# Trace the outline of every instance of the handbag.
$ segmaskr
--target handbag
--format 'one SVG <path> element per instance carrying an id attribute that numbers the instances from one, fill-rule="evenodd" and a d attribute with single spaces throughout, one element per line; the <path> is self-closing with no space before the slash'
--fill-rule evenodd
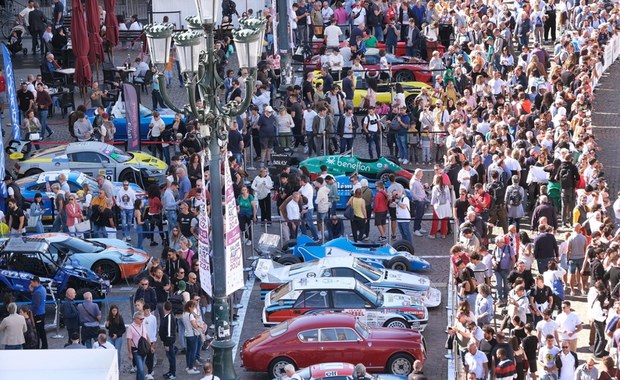
<path id="1" fill-rule="evenodd" d="M 449 334 L 444 347 L 447 350 L 452 350 L 454 346 L 454 343 L 455 335 L 451 334 Z"/>
<path id="2" fill-rule="evenodd" d="M 77 232 L 87 232 L 91 230 L 91 225 L 90 220 L 85 220 L 81 222 L 74 225 Z"/>
<path id="3" fill-rule="evenodd" d="M 41 140 L 41 136 L 40 133 L 30 133 L 28 137 L 29 141 L 37 141 Z"/>
<path id="4" fill-rule="evenodd" d="M 350 205 L 348 205 L 345 210 L 343 216 L 347 219 L 352 220 L 354 215 L 352 206 Z"/>

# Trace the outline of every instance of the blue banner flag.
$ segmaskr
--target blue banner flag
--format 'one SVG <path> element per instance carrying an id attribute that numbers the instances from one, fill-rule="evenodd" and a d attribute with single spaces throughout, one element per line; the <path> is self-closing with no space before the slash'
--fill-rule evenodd
<path id="1" fill-rule="evenodd" d="M 4 140 L 0 134 L 0 179 L 4 180 L 5 174 L 5 163 L 6 159 L 5 157 Z M 2 124 L 2 116 L 0 113 L 0 127 Z"/>
<path id="2" fill-rule="evenodd" d="M 6 82 L 6 91 L 11 119 L 13 136 L 13 140 L 21 141 L 21 132 L 19 120 L 19 112 L 17 100 L 16 87 L 12 63 L 11 53 L 3 42 L 2 47 L 2 53 L 3 57 Z M 4 172 L 4 166 L 1 171 Z"/>
<path id="3" fill-rule="evenodd" d="M 139 103 L 138 94 L 134 86 L 128 83 L 123 83 L 123 93 L 125 104 L 125 110 L 127 134 L 127 151 L 140 151 L 141 147 L 140 140 L 140 124 Z"/>

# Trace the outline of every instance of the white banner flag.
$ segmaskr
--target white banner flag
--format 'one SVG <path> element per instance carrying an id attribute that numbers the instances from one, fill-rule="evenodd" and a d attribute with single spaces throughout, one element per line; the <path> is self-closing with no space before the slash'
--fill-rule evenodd
<path id="1" fill-rule="evenodd" d="M 199 210 L 199 227 L 198 246 L 200 283 L 201 287 L 209 297 L 213 298 L 213 294 L 209 251 L 210 253 L 209 236 L 209 219 L 206 208 L 206 182 L 202 188 L 202 203 Z M 204 168 L 205 166 L 205 155 L 203 151 L 201 155 L 202 178 L 205 178 Z M 219 172 L 211 170 L 211 174 L 212 176 L 214 171 L 216 176 Z"/>
<path id="2" fill-rule="evenodd" d="M 243 257 L 241 235 L 237 213 L 237 208 L 230 171 L 228 160 L 225 160 L 225 174 L 224 178 L 225 184 L 225 212 L 224 218 L 226 253 L 226 294 L 229 295 L 244 286 Z"/>

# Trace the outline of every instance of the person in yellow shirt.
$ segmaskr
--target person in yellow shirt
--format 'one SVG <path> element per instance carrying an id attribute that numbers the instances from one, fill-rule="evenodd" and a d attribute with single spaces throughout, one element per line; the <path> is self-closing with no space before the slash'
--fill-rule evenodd
<path id="1" fill-rule="evenodd" d="M 353 197 L 350 198 L 346 206 L 351 206 L 353 213 L 353 218 L 351 221 L 353 237 L 355 242 L 362 240 L 362 237 L 364 233 L 364 229 L 365 221 L 367 217 L 366 210 L 366 203 L 362 197 L 362 188 L 357 188 L 354 193 Z"/>

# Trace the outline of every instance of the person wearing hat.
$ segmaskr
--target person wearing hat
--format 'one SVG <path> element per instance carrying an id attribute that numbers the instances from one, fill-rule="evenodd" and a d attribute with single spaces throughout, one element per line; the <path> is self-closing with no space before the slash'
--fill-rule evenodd
<path id="1" fill-rule="evenodd" d="M 273 113 L 273 108 L 268 105 L 264 109 L 263 113 L 258 120 L 257 124 L 259 132 L 259 136 L 261 149 L 261 166 L 270 165 L 271 153 L 273 149 L 273 143 L 277 135 L 276 124 L 277 126 L 277 121 Z"/>

